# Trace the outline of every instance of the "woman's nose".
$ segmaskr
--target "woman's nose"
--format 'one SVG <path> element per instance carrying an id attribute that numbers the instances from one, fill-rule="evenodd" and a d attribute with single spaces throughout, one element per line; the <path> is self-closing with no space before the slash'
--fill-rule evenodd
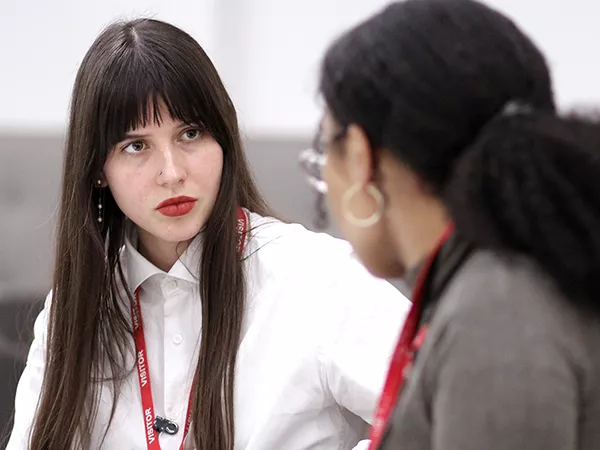
<path id="1" fill-rule="evenodd" d="M 187 172 L 184 166 L 184 161 L 177 152 L 177 150 L 171 146 L 165 146 L 161 152 L 160 168 L 158 174 L 158 178 L 157 180 L 160 185 L 175 185 L 180 183 L 187 178 Z"/>

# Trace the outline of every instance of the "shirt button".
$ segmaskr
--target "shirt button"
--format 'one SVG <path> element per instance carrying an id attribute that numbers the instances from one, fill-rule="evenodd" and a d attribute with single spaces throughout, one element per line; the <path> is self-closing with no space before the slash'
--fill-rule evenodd
<path id="1" fill-rule="evenodd" d="M 180 345 L 183 341 L 183 337 L 180 335 L 178 334 L 174 336 L 172 340 L 175 345 Z"/>

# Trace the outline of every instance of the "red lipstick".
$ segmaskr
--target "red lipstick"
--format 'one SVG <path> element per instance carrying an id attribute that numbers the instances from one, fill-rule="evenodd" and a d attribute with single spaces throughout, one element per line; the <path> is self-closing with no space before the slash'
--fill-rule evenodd
<path id="1" fill-rule="evenodd" d="M 197 199 L 191 197 L 185 196 L 180 196 L 178 197 L 170 198 L 160 203 L 156 208 L 160 213 L 168 217 L 179 217 L 188 214 L 194 207 L 196 203 Z"/>

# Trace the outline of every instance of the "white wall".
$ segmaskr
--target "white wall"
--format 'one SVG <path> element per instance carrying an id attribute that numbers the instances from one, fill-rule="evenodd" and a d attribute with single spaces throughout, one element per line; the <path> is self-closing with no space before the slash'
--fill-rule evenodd
<path id="1" fill-rule="evenodd" d="M 157 17 L 172 22 L 189 31 L 209 50 L 214 48 L 215 28 L 215 6 L 219 0 L 51 0 L 0 0 L 0 128 L 19 128 L 29 130 L 44 129 L 63 131 L 65 124 L 71 90 L 79 63 L 96 36 L 108 23 L 117 18 L 132 18 L 140 15 Z"/>
<path id="2" fill-rule="evenodd" d="M 101 0 L 31 0 L 27 2 L 16 0 L 0 0 L 0 129 L 63 130 L 71 88 L 77 67 L 87 48 L 102 27 L 116 17 L 151 15 L 174 23 L 192 34 L 213 58 L 238 107 L 242 124 L 248 135 L 305 136 L 312 132 L 318 118 L 318 108 L 315 96 L 317 67 L 321 54 L 331 40 L 345 28 L 382 7 L 388 0 L 306 0 L 299 2 L 284 0 Z M 559 102 L 564 105 L 576 102 L 600 102 L 600 55 L 597 50 L 600 34 L 597 19 L 600 15 L 600 3 L 594 0 L 547 0 L 543 2 L 528 0 L 487 0 L 516 19 L 546 52 L 553 67 Z"/>
<path id="3" fill-rule="evenodd" d="M 485 3 L 493 6 L 509 15 L 529 34 L 545 53 L 552 68 L 556 91 L 559 104 L 567 107 L 573 104 L 581 104 L 600 103 L 600 25 L 600 3 L 596 0 L 486 0 Z"/>
<path id="4" fill-rule="evenodd" d="M 238 71 L 228 67 L 223 70 L 225 80 L 230 82 L 239 98 L 238 105 L 241 121 L 249 131 L 256 134 L 305 135 L 314 131 L 319 117 L 319 112 L 316 95 L 316 85 L 319 62 L 328 44 L 345 29 L 383 7 L 390 0 L 305 0 L 301 2 L 282 0 L 237 0 L 243 9 L 244 25 L 239 32 L 241 41 L 241 63 Z"/>

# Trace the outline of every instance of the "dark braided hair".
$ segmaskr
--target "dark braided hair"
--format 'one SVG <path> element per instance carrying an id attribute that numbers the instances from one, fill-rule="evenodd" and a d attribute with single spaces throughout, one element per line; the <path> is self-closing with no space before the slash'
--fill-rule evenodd
<path id="1" fill-rule="evenodd" d="M 457 231 L 466 239 L 481 248 L 489 248 L 505 254 L 524 254 L 535 260 L 568 296 L 600 310 L 600 302 L 596 301 L 600 288 L 600 128 L 591 118 L 580 116 L 563 117 L 556 112 L 548 66 L 541 52 L 511 21 L 498 12 L 472 0 L 407 0 L 390 6 L 340 37 L 329 49 L 322 64 L 320 88 L 329 109 L 341 126 L 356 124 L 363 128 L 373 149 L 386 148 L 411 169 L 441 198 L 456 223 Z M 516 111 L 506 111 L 507 105 L 521 105 Z"/>

